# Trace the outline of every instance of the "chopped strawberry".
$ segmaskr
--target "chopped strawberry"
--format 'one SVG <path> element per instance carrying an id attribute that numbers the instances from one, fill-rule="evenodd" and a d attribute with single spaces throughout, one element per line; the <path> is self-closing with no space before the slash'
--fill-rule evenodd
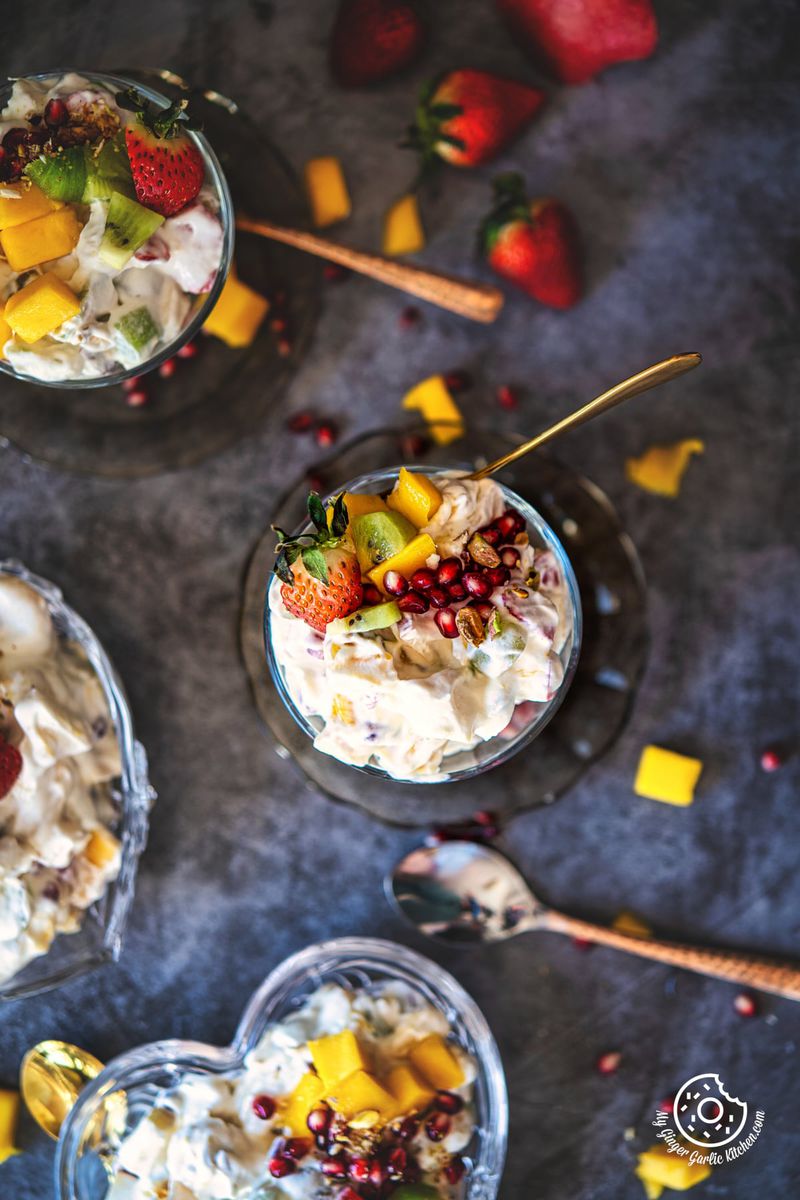
<path id="1" fill-rule="evenodd" d="M 0 800 L 10 792 L 21 772 L 23 763 L 22 757 L 18 749 L 6 741 L 4 737 L 0 734 Z"/>
<path id="2" fill-rule="evenodd" d="M 360 568 L 357 557 L 342 545 L 348 522 L 347 510 L 342 494 L 336 499 L 329 526 L 327 513 L 318 494 L 312 491 L 308 499 L 308 514 L 316 531 L 293 538 L 274 526 L 278 539 L 278 556 L 273 570 L 282 581 L 281 595 L 286 609 L 322 634 L 331 621 L 348 615 L 361 606 L 363 597 Z"/>
<path id="3" fill-rule="evenodd" d="M 417 4 L 410 0 L 341 0 L 331 35 L 329 55 L 331 70 L 337 83 L 344 87 L 360 87 L 380 81 L 412 64 L 418 56 L 426 40 L 427 30 Z"/>
<path id="4" fill-rule="evenodd" d="M 530 51 L 533 56 L 563 82 L 573 84 L 586 82 L 607 67 L 620 62 L 647 58 L 654 52 L 658 38 L 657 23 L 651 0 L 495 0 L 497 9 L 506 19 L 512 31 Z"/>
<path id="5" fill-rule="evenodd" d="M 423 91 L 418 104 L 415 123 L 408 131 L 407 145 L 421 152 L 424 167 L 439 157 L 456 166 L 472 167 L 490 160 L 524 129 L 544 103 L 545 95 L 540 89 L 478 70 L 463 69 L 450 72 L 427 86 Z"/>
<path id="6" fill-rule="evenodd" d="M 118 105 L 134 112 L 137 116 L 125 126 L 125 138 L 136 196 L 141 204 L 165 216 L 171 216 L 186 207 L 197 196 L 204 179 L 203 159 L 199 149 L 186 133 L 191 126 L 185 110 L 188 101 L 183 100 L 162 110 L 151 104 L 132 88 L 116 96 Z"/>
<path id="7" fill-rule="evenodd" d="M 543 199 L 531 203 L 526 195 L 522 176 L 510 173 L 495 180 L 495 206 L 482 224 L 479 237 L 482 252 L 495 271 L 544 304 L 559 309 L 570 308 L 580 299 L 583 288 L 582 258 L 577 227 L 569 211 L 556 199 Z"/>

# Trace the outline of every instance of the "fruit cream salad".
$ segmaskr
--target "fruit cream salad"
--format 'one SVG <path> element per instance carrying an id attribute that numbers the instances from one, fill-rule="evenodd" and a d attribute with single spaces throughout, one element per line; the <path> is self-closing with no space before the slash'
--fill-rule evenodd
<path id="1" fill-rule="evenodd" d="M 197 296 L 211 290 L 223 257 L 223 233 L 218 192 L 205 179 L 204 157 L 187 132 L 188 121 L 181 104 L 160 111 L 132 89 L 115 95 L 104 86 L 75 74 L 43 80 L 18 79 L 0 116 L 0 356 L 16 373 L 49 382 L 94 379 L 120 369 L 136 369 L 179 336 L 191 316 Z"/>
<path id="2" fill-rule="evenodd" d="M 57 934 L 78 931 L 86 909 L 102 896 L 120 868 L 120 845 L 107 826 L 115 820 L 110 781 L 120 774 L 119 753 L 103 689 L 80 647 L 59 637 L 44 599 L 23 581 L 0 575 L 0 983 L 11 979 L 29 960 L 46 953 Z"/>
<path id="3" fill-rule="evenodd" d="M 453 1200 L 462 1195 L 470 1168 L 462 1155 L 473 1137 L 475 1122 L 471 1096 L 477 1067 L 471 1057 L 453 1040 L 446 1017 L 405 984 L 393 983 L 351 989 L 335 984 L 323 984 L 283 1021 L 270 1025 L 239 1071 L 218 1074 L 188 1074 L 178 1086 L 158 1093 L 154 1106 L 122 1142 L 116 1154 L 108 1200 L 414 1200 Z"/>
<path id="4" fill-rule="evenodd" d="M 397 779 L 446 779 L 449 759 L 499 735 L 511 738 L 557 694 L 563 678 L 563 653 L 573 633 L 567 583 L 552 551 L 532 546 L 521 513 L 507 506 L 502 489 L 490 479 L 475 481 L 449 473 L 430 478 L 402 467 L 392 492 L 385 496 L 345 492 L 326 514 L 317 495 L 309 499 L 309 512 L 316 532 L 291 539 L 278 529 L 279 551 L 269 598 L 271 648 L 296 709 L 322 726 L 314 739 L 316 748 L 354 766 L 374 765 Z"/>

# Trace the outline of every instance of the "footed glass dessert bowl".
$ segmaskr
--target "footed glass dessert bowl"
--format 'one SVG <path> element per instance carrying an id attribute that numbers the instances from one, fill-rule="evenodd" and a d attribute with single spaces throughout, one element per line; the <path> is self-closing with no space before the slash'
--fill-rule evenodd
<path id="1" fill-rule="evenodd" d="M 499 1053 L 484 1016 L 457 982 L 433 962 L 393 942 L 347 937 L 311 946 L 275 968 L 250 1000 L 231 1046 L 221 1048 L 190 1041 L 165 1041 L 134 1049 L 112 1061 L 81 1095 L 61 1130 L 56 1161 L 56 1192 L 61 1200 L 152 1200 L 168 1194 L 198 1200 L 214 1196 L 261 1197 L 265 1200 L 382 1197 L 398 1200 L 495 1200 L 502 1172 L 507 1140 L 507 1095 Z"/>

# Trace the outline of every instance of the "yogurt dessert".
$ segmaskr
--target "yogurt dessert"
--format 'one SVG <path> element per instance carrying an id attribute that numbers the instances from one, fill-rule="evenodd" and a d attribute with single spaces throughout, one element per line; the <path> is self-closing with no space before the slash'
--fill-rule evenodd
<path id="1" fill-rule="evenodd" d="M 43 597 L 21 580 L 0 575 L 0 983 L 6 982 L 32 959 L 46 953 L 57 934 L 78 931 L 87 909 L 103 894 L 120 869 L 120 844 L 108 827 L 116 820 L 110 782 L 121 773 L 118 748 L 102 686 L 80 647 L 59 637 Z"/>
<path id="2" fill-rule="evenodd" d="M 387 982 L 359 988 L 324 983 L 284 1020 L 269 1025 L 238 1071 L 221 1074 L 188 1074 L 178 1086 L 157 1093 L 153 1107 L 122 1142 L 111 1165 L 113 1179 L 107 1200 L 282 1200 L 455 1200 L 464 1193 L 470 1166 L 463 1156 L 476 1126 L 472 1099 L 477 1064 L 453 1038 L 446 1016 L 405 983 Z"/>
<path id="3" fill-rule="evenodd" d="M 112 91 L 112 85 L 70 73 L 60 77 L 17 79 L 0 117 L 0 360 L 20 375 L 47 382 L 88 381 L 139 369 L 182 335 L 201 297 L 211 291 L 222 269 L 225 243 L 219 182 L 207 176 L 206 157 L 191 132 L 184 103 L 160 109 L 133 88 Z"/>
<path id="4" fill-rule="evenodd" d="M 574 638 L 574 606 L 566 577 L 552 550 L 532 544 L 523 515 L 508 505 L 504 491 L 492 479 L 471 480 L 450 472 L 428 476 L 402 468 L 389 495 L 345 492 L 326 513 L 316 495 L 308 503 L 314 532 L 293 539 L 278 529 L 278 558 L 268 596 L 271 652 L 291 702 L 316 727 L 315 748 L 348 764 L 376 767 L 397 780 L 438 781 L 448 778 L 448 762 L 497 737 L 513 737 L 554 701 L 565 681 L 565 663 Z"/>

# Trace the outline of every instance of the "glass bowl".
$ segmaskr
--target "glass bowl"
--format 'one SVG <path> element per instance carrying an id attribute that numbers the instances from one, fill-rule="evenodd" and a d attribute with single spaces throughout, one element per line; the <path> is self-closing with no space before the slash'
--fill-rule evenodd
<path id="1" fill-rule="evenodd" d="M 390 981 L 403 981 L 445 1015 L 458 1041 L 477 1061 L 475 1089 L 476 1131 L 465 1155 L 470 1162 L 464 1200 L 495 1200 L 504 1164 L 507 1140 L 508 1104 L 504 1074 L 499 1052 L 487 1022 L 474 1001 L 449 974 L 432 961 L 397 943 L 371 938 L 343 938 L 313 945 L 291 957 L 270 973 L 248 1003 L 232 1043 L 224 1049 L 193 1041 L 167 1040 L 140 1047 L 115 1058 L 83 1092 L 62 1128 L 55 1163 L 56 1194 L 59 1200 L 104 1200 L 110 1183 L 105 1165 L 113 1158 L 119 1132 L 126 1134 L 155 1105 L 160 1089 L 177 1086 L 188 1073 L 217 1074 L 240 1070 L 249 1051 L 257 1044 L 269 1023 L 281 1020 L 298 1007 L 306 995 L 328 981 L 361 986 Z M 127 1110 L 124 1131 L 119 1130 L 119 1114 L 124 1102 Z"/>
<path id="2" fill-rule="evenodd" d="M 203 133 L 188 130 L 188 135 L 199 149 L 206 169 L 204 183 L 213 186 L 219 205 L 219 215 L 223 230 L 223 245 L 220 266 L 210 291 L 196 297 L 190 316 L 179 335 L 144 362 L 128 368 L 122 367 L 95 378 L 49 381 L 16 371 L 4 359 L 0 359 L 0 371 L 20 381 L 46 387 L 68 390 L 107 387 L 151 371 L 172 356 L 198 333 L 220 295 L 233 259 L 235 221 L 229 188 L 216 155 Z M 133 87 L 147 99 L 162 108 L 169 107 L 170 99 L 138 79 L 95 71 L 78 72 L 87 81 L 99 84 L 114 92 Z M 54 81 L 76 69 L 68 68 L 19 77 L 40 82 Z M 0 87 L 0 109 L 5 107 L 11 95 L 13 80 Z"/>
<path id="3" fill-rule="evenodd" d="M 57 936 L 47 953 L 31 961 L 15 976 L 0 987 L 0 999 L 12 1000 L 31 996 L 58 986 L 108 961 L 115 961 L 119 956 L 126 924 L 133 900 L 138 862 L 147 840 L 149 812 L 157 795 L 149 783 L 145 749 L 135 740 L 131 713 L 121 681 L 96 636 L 83 619 L 65 603 L 59 589 L 14 560 L 0 560 L 0 574 L 20 579 L 44 597 L 59 636 L 79 644 L 102 684 L 119 745 L 122 775 L 112 785 L 112 798 L 120 813 L 115 832 L 122 842 L 121 865 L 118 877 L 110 883 L 102 898 L 89 908 L 78 932 Z"/>
<path id="4" fill-rule="evenodd" d="M 550 700 L 526 706 L 528 714 L 513 737 L 501 734 L 479 743 L 469 751 L 461 751 L 447 756 L 443 761 L 441 775 L 400 779 L 373 765 L 347 767 L 399 784 L 428 785 L 447 783 L 454 784 L 474 778 L 508 761 L 537 737 L 555 714 L 567 693 L 577 665 L 581 646 L 582 614 L 578 583 L 570 561 L 559 539 L 541 515 L 530 503 L 499 481 L 495 481 L 508 505 L 515 508 L 523 515 L 532 546 L 552 551 L 566 582 L 570 631 L 559 655 L 564 672 L 561 684 Z M 309 716 L 300 711 L 291 695 L 271 637 L 270 593 L 281 585 L 273 574 L 268 584 L 264 610 L 264 639 L 269 669 L 281 699 L 295 721 L 312 741 L 324 726 L 324 720 L 318 715 Z M 360 476 L 339 486 L 327 496 L 327 503 L 342 491 L 354 492 L 383 493 L 391 489 L 399 473 L 399 465 Z M 454 467 L 426 466 L 425 472 L 433 476 L 452 470 L 468 472 L 474 468 L 466 464 L 458 464 Z M 309 527 L 306 522 L 296 533 Z"/>

